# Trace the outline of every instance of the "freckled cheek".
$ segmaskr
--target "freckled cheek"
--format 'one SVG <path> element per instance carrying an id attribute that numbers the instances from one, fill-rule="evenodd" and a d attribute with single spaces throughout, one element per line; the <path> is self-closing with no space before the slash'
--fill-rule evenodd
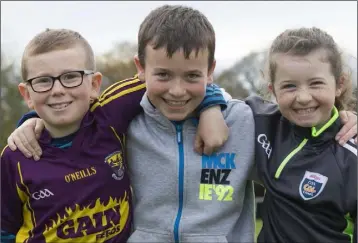
<path id="1" fill-rule="evenodd" d="M 47 97 L 41 94 L 36 94 L 38 95 L 32 95 L 30 96 L 33 104 L 35 107 L 35 108 L 46 104 L 47 102 Z"/>
<path id="2" fill-rule="evenodd" d="M 69 90 L 68 93 L 69 96 L 79 100 L 88 100 L 90 99 L 91 91 L 89 87 L 79 87 L 79 89 L 77 89 Z"/>
<path id="3" fill-rule="evenodd" d="M 278 93 L 276 97 L 277 101 L 278 105 L 279 103 L 280 108 L 289 108 L 291 105 L 294 99 L 294 95 L 292 93 L 291 95 L 286 93 L 282 94 Z"/>
<path id="4" fill-rule="evenodd" d="M 163 82 L 159 82 L 151 81 L 149 82 L 147 82 L 147 92 L 149 96 L 162 94 L 168 91 L 170 87 L 168 81 L 167 83 Z"/>
<path id="5" fill-rule="evenodd" d="M 194 96 L 205 96 L 206 88 L 206 86 L 201 83 L 195 83 L 193 84 L 187 83 L 184 87 L 187 92 Z"/>

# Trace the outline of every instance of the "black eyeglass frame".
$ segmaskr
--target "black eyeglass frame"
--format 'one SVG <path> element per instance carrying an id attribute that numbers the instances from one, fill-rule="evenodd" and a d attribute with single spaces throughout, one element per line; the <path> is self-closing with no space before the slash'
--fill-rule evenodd
<path id="1" fill-rule="evenodd" d="M 83 84 L 84 75 L 89 75 L 94 74 L 94 71 L 90 70 L 72 70 L 74 71 L 70 71 L 60 74 L 60 75 L 55 77 L 51 76 L 41 76 L 35 77 L 25 81 L 27 83 L 29 83 L 33 91 L 37 93 L 42 93 L 50 91 L 53 87 L 56 80 L 58 80 L 63 87 L 68 88 L 74 88 L 78 87 Z M 76 72 L 81 74 L 81 81 L 78 85 L 69 87 L 63 84 L 61 80 L 61 78 L 62 76 L 74 72 Z M 52 84 L 50 88 L 44 91 L 37 91 L 33 88 L 32 81 L 39 78 L 51 78 L 52 80 Z"/>

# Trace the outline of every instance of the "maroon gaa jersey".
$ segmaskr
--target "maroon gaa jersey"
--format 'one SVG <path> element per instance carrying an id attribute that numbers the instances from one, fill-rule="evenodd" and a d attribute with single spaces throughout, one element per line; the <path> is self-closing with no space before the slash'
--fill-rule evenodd
<path id="1" fill-rule="evenodd" d="M 65 149 L 57 148 L 50 145 L 51 137 L 45 129 L 39 141 L 43 150 L 43 154 L 40 161 L 25 158 L 20 151 L 12 152 L 9 148 L 5 148 L 1 156 L 1 229 L 16 235 L 16 242 L 77 242 L 125 242 L 130 235 L 132 220 L 132 197 L 125 153 L 125 134 L 131 120 L 141 112 L 140 101 L 145 91 L 145 83 L 133 78 L 116 83 L 107 89 L 93 105 L 82 121 L 81 126 L 72 142 L 72 146 Z"/>

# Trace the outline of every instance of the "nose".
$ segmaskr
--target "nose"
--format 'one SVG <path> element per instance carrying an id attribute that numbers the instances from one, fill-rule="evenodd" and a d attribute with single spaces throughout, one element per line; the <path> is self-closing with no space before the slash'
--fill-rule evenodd
<path id="1" fill-rule="evenodd" d="M 298 90 L 296 96 L 296 101 L 300 103 L 305 104 L 309 103 L 312 99 L 312 95 L 306 90 Z"/>
<path id="2" fill-rule="evenodd" d="M 58 79 L 57 78 L 54 82 L 53 87 L 51 90 L 52 95 L 64 94 L 63 93 L 65 92 L 65 88 L 62 85 Z"/>
<path id="3" fill-rule="evenodd" d="M 169 90 L 169 94 L 175 97 L 180 97 L 185 95 L 186 93 L 186 92 L 185 88 L 184 88 L 181 80 L 179 79 L 175 80 L 173 80 L 171 85 L 170 86 Z"/>

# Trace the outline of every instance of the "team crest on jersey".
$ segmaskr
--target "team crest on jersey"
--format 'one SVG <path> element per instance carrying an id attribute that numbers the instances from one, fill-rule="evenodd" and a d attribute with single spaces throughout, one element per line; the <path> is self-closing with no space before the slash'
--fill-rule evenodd
<path id="1" fill-rule="evenodd" d="M 310 200 L 318 196 L 323 190 L 328 180 L 329 179 L 325 176 L 318 173 L 317 173 L 306 171 L 304 176 L 299 186 L 299 192 L 301 196 L 304 200 Z"/>
<path id="2" fill-rule="evenodd" d="M 105 158 L 105 163 L 106 163 L 113 169 L 114 173 L 112 174 L 112 178 L 114 178 L 116 180 L 121 180 L 124 176 L 124 170 L 125 170 L 123 162 L 122 152 L 120 151 L 115 151 L 115 152 L 111 154 Z"/>

